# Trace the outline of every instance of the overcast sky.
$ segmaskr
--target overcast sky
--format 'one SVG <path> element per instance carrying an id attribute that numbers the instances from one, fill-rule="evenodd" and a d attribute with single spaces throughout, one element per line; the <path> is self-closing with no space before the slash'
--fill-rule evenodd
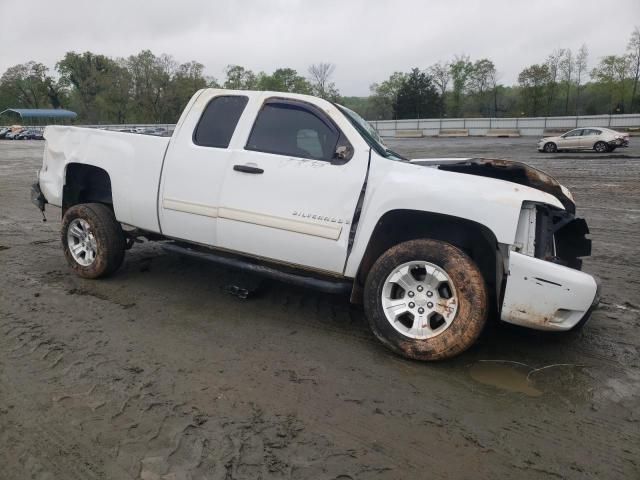
<path id="1" fill-rule="evenodd" d="M 171 54 L 180 62 L 195 60 L 205 64 L 206 74 L 221 80 L 226 64 L 239 64 L 258 72 L 285 66 L 294 68 L 306 76 L 309 64 L 328 61 L 336 65 L 335 82 L 343 95 L 368 95 L 370 83 L 384 80 L 394 71 L 406 71 L 415 66 L 423 68 L 439 60 L 445 60 L 464 53 L 474 59 L 486 57 L 494 61 L 504 84 L 516 83 L 518 72 L 526 65 L 543 61 L 547 54 L 559 47 L 578 49 L 583 42 L 588 45 L 590 68 L 602 55 L 623 53 L 634 26 L 640 24 L 640 0 L 559 0 L 555 1 L 537 0 L 253 0 L 177 0 L 165 1 L 107 0 L 99 1 L 65 0 L 30 0 L 23 4 L 11 0 L 0 0 L 0 73 L 10 66 L 33 59 L 52 67 L 68 51 L 91 51 L 112 56 L 126 56 L 144 49 Z"/>

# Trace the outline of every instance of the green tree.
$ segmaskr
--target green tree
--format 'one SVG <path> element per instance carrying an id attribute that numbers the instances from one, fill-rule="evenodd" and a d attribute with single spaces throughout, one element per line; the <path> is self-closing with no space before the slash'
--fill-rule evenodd
<path id="1" fill-rule="evenodd" d="M 576 65 L 571 49 L 565 49 L 563 58 L 560 61 L 559 66 L 561 83 L 564 87 L 565 91 L 564 116 L 569 114 L 569 105 L 571 89 L 574 79 L 573 77 L 575 73 Z"/>
<path id="2" fill-rule="evenodd" d="M 296 70 L 289 68 L 279 68 L 274 71 L 273 74 L 269 75 L 262 73 L 258 75 L 257 85 L 257 89 L 263 90 L 308 94 L 312 93 L 312 88 L 309 82 L 304 77 L 300 76 Z"/>
<path id="3" fill-rule="evenodd" d="M 463 107 L 464 97 L 473 69 L 473 65 L 468 56 L 463 55 L 461 56 L 456 56 L 450 66 L 451 77 L 453 85 L 452 98 L 452 116 L 459 117 L 463 114 Z"/>
<path id="4" fill-rule="evenodd" d="M 108 57 L 87 52 L 80 54 L 69 52 L 57 63 L 56 67 L 64 83 L 73 87 L 72 96 L 77 96 L 81 117 L 91 123 L 97 122 L 101 116 L 97 106 L 99 96 L 109 87 L 109 72 L 118 66 L 116 62 Z"/>
<path id="5" fill-rule="evenodd" d="M 520 72 L 518 79 L 521 91 L 522 100 L 524 111 L 533 116 L 538 116 L 541 112 L 541 110 L 550 79 L 549 65 L 543 64 L 544 65 L 534 64 Z"/>
<path id="6" fill-rule="evenodd" d="M 638 93 L 638 85 L 640 78 L 640 27 L 636 26 L 627 45 L 627 55 L 629 62 L 630 70 L 633 82 L 630 105 L 630 112 L 640 112 L 640 96 Z"/>
<path id="7" fill-rule="evenodd" d="M 43 64 L 32 61 L 14 66 L 7 69 L 0 79 L 0 87 L 3 97 L 8 99 L 14 105 L 5 105 L 9 107 L 42 108 L 47 108 L 53 105 L 55 108 L 62 106 L 62 92 L 59 91 L 57 83 L 47 74 L 48 70 Z"/>
<path id="8" fill-rule="evenodd" d="M 410 118 L 426 118 L 439 115 L 440 101 L 438 93 L 430 77 L 424 72 L 417 68 L 413 68 L 404 80 L 398 92 L 396 101 L 394 105 L 395 114 L 397 119 Z"/>
<path id="9" fill-rule="evenodd" d="M 394 116 L 394 106 L 397 102 L 398 93 L 406 78 L 406 74 L 401 72 L 394 72 L 388 79 L 380 83 L 375 83 L 370 86 L 371 98 L 372 119 L 392 119 Z"/>
<path id="10" fill-rule="evenodd" d="M 172 81 L 178 69 L 178 65 L 174 58 L 169 55 L 163 54 L 159 56 L 154 55 L 150 50 L 143 50 L 139 54 L 130 56 L 127 60 L 127 66 L 132 79 L 132 99 L 134 107 L 133 120 L 141 122 L 152 122 L 167 123 L 176 120 L 175 113 L 172 107 L 171 97 L 172 91 Z"/>
<path id="11" fill-rule="evenodd" d="M 469 91 L 476 99 L 479 106 L 480 113 L 484 115 L 490 115 L 493 98 L 490 94 L 495 92 L 495 84 L 497 77 L 496 69 L 494 63 L 488 59 L 481 59 L 474 62 L 469 73 Z"/>
<path id="12" fill-rule="evenodd" d="M 239 65 L 228 65 L 225 71 L 226 77 L 224 84 L 224 89 L 245 90 L 255 89 L 257 86 L 257 76 L 250 70 L 248 70 Z"/>
<path id="13" fill-rule="evenodd" d="M 207 79 L 204 74 L 204 65 L 195 61 L 179 64 L 171 80 L 171 88 L 170 92 L 171 106 L 171 116 L 177 121 L 182 111 L 196 91 L 211 86 L 212 79 Z"/>
<path id="14" fill-rule="evenodd" d="M 608 99 L 608 113 L 624 113 L 626 86 L 626 82 L 630 67 L 629 58 L 625 56 L 610 55 L 602 58 L 597 66 L 591 71 L 591 77 L 600 83 L 607 93 Z"/>
<path id="15" fill-rule="evenodd" d="M 124 123 L 129 113 L 131 105 L 131 99 L 132 77 L 126 66 L 126 62 L 123 58 L 115 61 L 115 64 L 105 72 L 102 81 L 108 85 L 96 99 L 97 107 L 100 112 L 100 120 L 104 122 L 115 123 Z"/>
<path id="16" fill-rule="evenodd" d="M 447 93 L 447 89 L 450 81 L 451 81 L 451 67 L 450 63 L 440 61 L 428 67 L 427 71 L 436 87 L 438 88 L 440 97 L 440 113 L 442 116 L 445 112 L 445 97 Z"/>
<path id="17" fill-rule="evenodd" d="M 558 88 L 558 81 L 560 69 L 560 65 L 565 55 L 565 49 L 556 49 L 548 56 L 545 62 L 548 72 L 548 76 L 546 88 L 547 94 L 546 111 L 547 115 L 552 115 L 555 111 L 555 104 Z"/>

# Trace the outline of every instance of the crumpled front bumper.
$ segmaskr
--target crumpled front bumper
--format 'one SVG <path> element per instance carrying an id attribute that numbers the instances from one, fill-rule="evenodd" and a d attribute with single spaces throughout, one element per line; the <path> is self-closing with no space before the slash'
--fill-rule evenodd
<path id="1" fill-rule="evenodd" d="M 506 322 L 534 329 L 545 330 L 565 331 L 585 322 L 599 301 L 599 283 L 593 276 L 575 269 L 512 251 L 509 255 L 509 268 L 501 314 L 501 319 Z"/>

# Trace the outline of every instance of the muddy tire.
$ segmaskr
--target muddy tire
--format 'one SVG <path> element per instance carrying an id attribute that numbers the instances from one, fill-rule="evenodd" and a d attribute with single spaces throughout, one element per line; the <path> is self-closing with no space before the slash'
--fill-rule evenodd
<path id="1" fill-rule="evenodd" d="M 553 153 L 557 152 L 557 146 L 556 144 L 552 142 L 549 142 L 544 145 L 543 150 L 546 153 Z"/>
<path id="2" fill-rule="evenodd" d="M 594 144 L 594 150 L 598 153 L 606 153 L 609 151 L 609 147 L 608 146 L 605 142 L 600 141 Z"/>
<path id="3" fill-rule="evenodd" d="M 61 233 L 61 239 L 65 256 L 70 266 L 76 274 L 83 278 L 94 279 L 110 275 L 120 267 L 124 258 L 126 244 L 124 234 L 111 209 L 103 204 L 93 203 L 75 205 L 68 209 L 63 218 Z"/>
<path id="4" fill-rule="evenodd" d="M 389 249 L 377 260 L 367 276 L 364 294 L 364 306 L 371 330 L 381 342 L 396 353 L 409 358 L 428 361 L 445 359 L 459 354 L 475 343 L 486 322 L 488 310 L 488 296 L 486 284 L 479 269 L 472 259 L 459 249 L 445 242 L 427 239 L 421 239 L 404 242 Z"/>

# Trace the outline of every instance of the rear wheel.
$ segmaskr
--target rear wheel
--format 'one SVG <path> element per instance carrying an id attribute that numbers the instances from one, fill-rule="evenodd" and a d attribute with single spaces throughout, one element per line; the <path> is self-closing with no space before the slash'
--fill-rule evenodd
<path id="1" fill-rule="evenodd" d="M 544 145 L 544 152 L 549 153 L 553 153 L 557 152 L 557 146 L 556 144 L 552 142 L 549 142 Z"/>
<path id="2" fill-rule="evenodd" d="M 69 264 L 76 274 L 84 278 L 94 279 L 109 275 L 119 268 L 124 258 L 126 244 L 124 234 L 111 209 L 103 204 L 90 203 L 76 205 L 68 209 L 64 215 L 61 233 L 61 239 L 65 255 Z"/>
<path id="3" fill-rule="evenodd" d="M 609 151 L 609 147 L 608 146 L 605 142 L 599 141 L 594 146 L 594 150 L 598 153 L 605 153 Z"/>
<path id="4" fill-rule="evenodd" d="M 371 329 L 378 339 L 390 349 L 406 357 L 421 360 L 439 360 L 455 356 L 468 348 L 476 341 L 486 322 L 488 303 L 487 289 L 483 277 L 476 264 L 464 252 L 445 242 L 424 239 L 408 241 L 391 248 L 378 259 L 367 276 L 364 295 L 366 312 Z"/>

